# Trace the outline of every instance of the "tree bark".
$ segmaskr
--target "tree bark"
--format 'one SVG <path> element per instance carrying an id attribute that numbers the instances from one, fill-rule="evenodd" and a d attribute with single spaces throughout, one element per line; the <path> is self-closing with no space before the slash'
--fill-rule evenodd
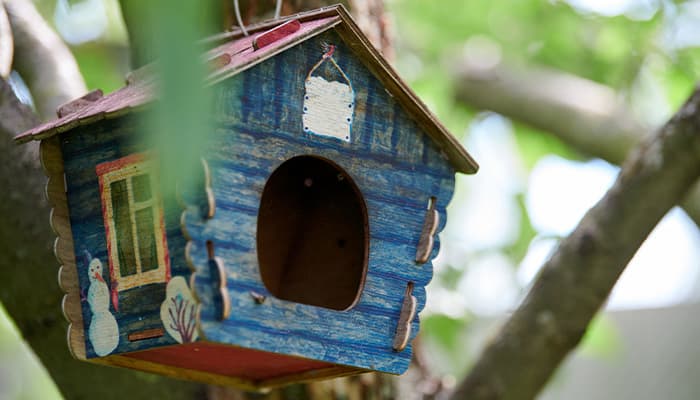
<path id="1" fill-rule="evenodd" d="M 14 60 L 13 67 L 23 77 L 33 96 L 37 112 L 42 120 L 55 119 L 57 107 L 88 92 L 77 64 L 70 51 L 60 38 L 43 19 L 30 1 L 26 0 L 0 0 L 4 3 L 12 30 L 14 41 Z"/>
<path id="2" fill-rule="evenodd" d="M 455 83 L 457 99 L 477 109 L 487 109 L 552 134 L 582 153 L 600 158 L 617 165 L 623 162 L 631 149 L 654 131 L 651 127 L 638 121 L 610 87 L 563 72 L 538 67 L 516 68 L 501 64 L 484 66 L 472 57 L 465 55 L 462 59 L 451 62 L 451 74 Z M 680 203 L 688 215 L 700 226 L 700 185 L 695 185 Z"/>
<path id="3" fill-rule="evenodd" d="M 668 210 L 681 199 L 700 175 L 700 89 L 697 90 L 676 115 L 655 135 L 644 141 L 626 160 L 614 185 L 600 201 L 587 213 L 574 231 L 562 241 L 551 258 L 546 262 L 526 298 L 483 352 L 469 375 L 461 383 L 451 399 L 530 399 L 534 398 L 566 355 L 578 344 L 592 318 L 604 303 L 624 268 L 653 228 Z"/>

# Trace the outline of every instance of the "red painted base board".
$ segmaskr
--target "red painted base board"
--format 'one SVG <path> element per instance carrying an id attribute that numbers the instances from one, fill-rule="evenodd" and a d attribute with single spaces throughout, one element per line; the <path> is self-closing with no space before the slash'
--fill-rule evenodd
<path id="1" fill-rule="evenodd" d="M 125 354 L 123 356 L 175 367 L 206 372 L 224 376 L 235 377 L 253 381 L 261 381 L 335 366 L 334 364 L 260 351 L 231 346 L 208 343 L 190 343 L 179 345 L 159 348 Z"/>

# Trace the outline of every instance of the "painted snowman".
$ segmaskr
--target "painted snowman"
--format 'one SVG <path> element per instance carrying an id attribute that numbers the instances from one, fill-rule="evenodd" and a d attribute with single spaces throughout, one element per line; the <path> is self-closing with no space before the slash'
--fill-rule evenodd
<path id="1" fill-rule="evenodd" d="M 88 275 L 90 283 L 87 296 L 87 301 L 92 313 L 92 318 L 88 330 L 88 336 L 91 343 L 96 354 L 101 357 L 109 354 L 117 347 L 119 340 L 119 332 L 117 323 L 114 317 L 109 310 L 110 293 L 107 285 L 103 278 L 102 273 L 103 268 L 101 261 L 97 258 L 90 259 L 90 254 L 86 252 L 87 259 L 89 260 Z"/>

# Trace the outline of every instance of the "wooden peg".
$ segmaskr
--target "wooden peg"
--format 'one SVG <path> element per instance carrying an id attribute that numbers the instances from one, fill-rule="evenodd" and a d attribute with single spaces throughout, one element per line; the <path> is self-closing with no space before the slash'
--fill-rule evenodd
<path id="1" fill-rule="evenodd" d="M 211 176 L 210 169 L 207 162 L 204 158 L 201 158 L 201 162 L 203 167 L 204 177 L 204 185 L 206 200 L 206 209 L 204 213 L 204 218 L 210 219 L 214 217 L 215 213 L 216 204 L 215 200 L 214 193 L 211 187 Z"/>
<path id="2" fill-rule="evenodd" d="M 217 312 L 217 320 L 226 320 L 230 315 L 231 305 L 226 284 L 226 275 L 223 261 L 218 257 L 214 256 L 214 246 L 212 241 L 207 241 L 207 248 L 209 256 L 209 263 L 211 278 L 215 288 L 214 294 L 215 298 L 215 303 L 218 303 Z"/>
<path id="3" fill-rule="evenodd" d="M 435 207 L 436 199 L 435 197 L 431 197 L 429 203 L 428 209 L 425 216 L 424 222 L 416 252 L 415 262 L 418 264 L 423 264 L 428 261 L 434 245 L 434 236 L 437 230 L 439 223 L 439 214 Z"/>
<path id="4" fill-rule="evenodd" d="M 404 298 L 396 331 L 393 342 L 393 350 L 398 352 L 403 351 L 408 344 L 411 333 L 411 324 L 416 315 L 417 299 L 412 295 L 413 283 L 409 282 L 407 286 Z"/>

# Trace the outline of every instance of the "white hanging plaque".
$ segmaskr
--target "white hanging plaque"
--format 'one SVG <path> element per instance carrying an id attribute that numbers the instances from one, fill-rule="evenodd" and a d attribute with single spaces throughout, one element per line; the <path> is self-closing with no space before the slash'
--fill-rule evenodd
<path id="1" fill-rule="evenodd" d="M 334 137 L 349 142 L 351 138 L 351 130 L 354 108 L 354 92 L 348 78 L 333 59 L 332 55 L 334 48 L 332 47 L 311 70 L 308 75 L 305 84 L 305 92 L 303 110 L 303 128 L 305 132 L 323 136 Z M 329 81 L 319 76 L 312 76 L 313 72 L 325 61 L 330 61 L 339 72 L 345 83 L 337 81 Z"/>

